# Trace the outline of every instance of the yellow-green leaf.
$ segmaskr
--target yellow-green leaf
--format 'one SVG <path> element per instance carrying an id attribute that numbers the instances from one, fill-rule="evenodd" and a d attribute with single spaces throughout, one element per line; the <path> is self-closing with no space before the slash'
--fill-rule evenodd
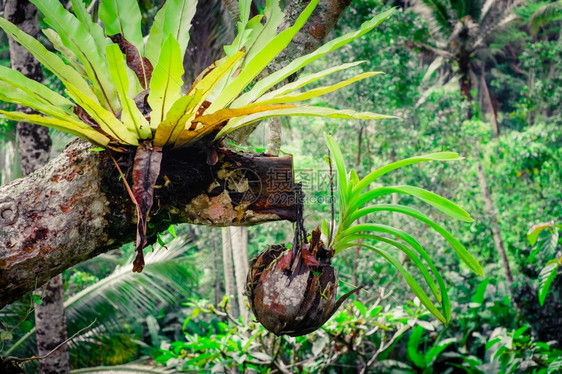
<path id="1" fill-rule="evenodd" d="M 107 62 L 104 55 L 105 51 L 100 51 L 93 37 L 82 23 L 57 0 L 30 0 L 45 16 L 44 21 L 52 27 L 59 35 L 64 45 L 72 51 L 77 57 L 85 68 L 99 101 L 106 108 L 116 113 L 120 110 L 116 89 L 111 79 Z"/>
<path id="2" fill-rule="evenodd" d="M 340 65 L 323 70 L 319 72 L 300 77 L 295 81 L 287 84 L 275 90 L 268 92 L 261 96 L 259 100 L 265 101 L 275 97 L 287 94 L 305 86 L 318 80 L 324 77 L 340 71 L 345 70 L 358 65 L 366 61 L 358 61 L 356 62 L 348 63 Z M 233 102 L 233 106 L 238 105 L 238 99 Z M 244 103 L 244 100 L 239 101 Z M 245 94 L 240 97 L 241 99 Z"/>
<path id="3" fill-rule="evenodd" d="M 123 109 L 121 119 L 129 131 L 137 133 L 139 139 L 148 139 L 152 138 L 152 133 L 149 124 L 132 99 L 128 97 L 129 85 L 129 76 L 127 73 L 127 67 L 119 46 L 116 44 L 111 44 L 106 49 L 106 53 L 112 78 L 117 88 Z"/>
<path id="4" fill-rule="evenodd" d="M 219 60 L 205 70 L 195 81 L 187 95 L 177 100 L 167 114 L 165 120 L 157 127 L 154 143 L 157 146 L 163 146 L 167 144 L 175 144 L 181 133 L 185 131 L 189 131 L 189 127 L 185 128 L 187 122 L 190 126 L 196 111 L 203 103 L 208 96 L 229 71 L 242 57 L 244 53 L 240 51 L 230 57 Z"/>
<path id="5" fill-rule="evenodd" d="M 46 86 L 34 80 L 28 78 L 21 73 L 15 70 L 0 65 L 0 81 L 12 86 L 24 92 L 36 100 L 44 104 L 56 107 L 65 112 L 72 113 L 72 109 L 73 103 L 69 100 L 61 95 L 50 89 Z M 6 94 L 9 94 L 9 88 L 6 89 Z"/>
<path id="6" fill-rule="evenodd" d="M 150 126 L 154 129 L 157 129 L 158 125 L 164 120 L 168 111 L 172 106 L 181 96 L 181 88 L 183 84 L 182 77 L 184 72 L 181 54 L 180 47 L 174 36 L 170 34 L 164 43 L 158 63 L 154 69 L 150 83 L 150 92 L 148 98 L 148 103 L 152 109 Z"/>
<path id="7" fill-rule="evenodd" d="M 273 73 L 256 83 L 250 91 L 241 96 L 235 101 L 235 105 L 240 106 L 251 103 L 266 92 L 272 87 L 287 77 L 308 65 L 315 60 L 326 55 L 331 52 L 345 45 L 367 33 L 386 19 L 397 10 L 393 8 L 379 14 L 362 24 L 360 29 L 338 37 L 328 42 L 313 52 L 295 59 L 283 68 Z"/>
<path id="8" fill-rule="evenodd" d="M 183 96 L 174 103 L 168 112 L 164 121 L 162 121 L 156 130 L 154 141 L 154 145 L 157 147 L 162 147 L 171 143 L 173 144 L 180 133 L 184 130 L 184 126 L 188 119 L 194 115 L 194 110 L 198 102 L 196 96 L 200 96 L 196 90 L 193 96 Z"/>
<path id="9" fill-rule="evenodd" d="M 67 92 L 71 98 L 75 101 L 99 124 L 103 131 L 119 140 L 125 144 L 134 145 L 134 146 L 138 145 L 138 139 L 136 133 L 131 132 L 130 130 L 109 111 L 96 102 L 91 99 L 76 88 L 69 84 Z"/>
<path id="10" fill-rule="evenodd" d="M 198 117 L 193 120 L 194 123 L 199 123 L 206 127 L 213 127 L 228 120 L 232 118 L 237 117 L 247 116 L 251 114 L 264 112 L 283 109 L 292 108 L 296 106 L 288 104 L 286 105 L 253 105 L 245 107 L 233 109 L 222 109 L 214 113 Z"/>
<path id="11" fill-rule="evenodd" d="M 273 39 L 252 59 L 245 64 L 244 68 L 234 80 L 225 88 L 221 94 L 213 103 L 209 108 L 207 112 L 212 113 L 228 106 L 253 80 L 292 40 L 295 35 L 303 26 L 318 3 L 318 0 L 312 0 L 296 20 L 294 25 L 281 32 Z"/>
<path id="12" fill-rule="evenodd" d="M 79 90 L 82 94 L 99 103 L 97 98 L 89 85 L 76 70 L 65 64 L 63 60 L 55 54 L 47 50 L 40 42 L 30 35 L 20 30 L 13 24 L 0 16 L 0 27 L 17 42 L 23 46 L 44 66 L 56 75 L 63 83 L 67 88 L 70 83 Z"/>
<path id="13" fill-rule="evenodd" d="M 139 50 L 139 54 L 144 52 L 144 42 L 141 30 L 141 25 L 142 17 L 138 3 L 138 1 L 132 0 L 105 0 L 101 2 L 99 9 L 99 16 L 104 25 L 106 34 L 109 35 L 122 34 L 125 40 L 134 45 Z"/>
<path id="14" fill-rule="evenodd" d="M 277 96 L 271 99 L 262 101 L 260 100 L 256 101 L 256 104 L 263 105 L 268 104 L 272 104 L 293 102 L 302 101 L 306 100 L 332 92 L 355 82 L 364 79 L 371 77 L 375 75 L 381 74 L 381 72 L 368 72 L 330 86 L 319 87 L 306 92 L 298 93 L 294 93 L 285 95 Z"/>
<path id="15" fill-rule="evenodd" d="M 288 116 L 306 116 L 332 118 L 355 119 L 376 119 L 395 118 L 397 117 L 367 112 L 358 112 L 351 110 L 340 110 L 329 108 L 310 106 L 297 106 L 293 108 L 273 110 L 271 111 L 257 113 L 243 117 L 233 119 L 217 134 L 216 139 L 220 138 L 230 132 L 255 122 L 266 118 Z"/>
<path id="16" fill-rule="evenodd" d="M 183 57 L 189 41 L 189 31 L 191 27 L 191 21 L 195 13 L 197 5 L 197 0 L 167 0 L 155 17 L 148 38 L 144 55 L 149 59 L 154 67 L 160 62 L 160 54 L 165 51 L 165 44 L 168 37 L 172 35 L 178 43 L 180 51 L 181 60 L 183 61 Z"/>
<path id="17" fill-rule="evenodd" d="M 84 124 L 80 125 L 80 122 L 77 123 L 73 121 L 59 119 L 51 117 L 43 116 L 36 114 L 28 114 L 20 112 L 11 112 L 0 110 L 0 116 L 6 119 L 16 121 L 22 121 L 39 125 L 56 129 L 76 136 L 98 145 L 105 146 L 109 143 L 110 139 L 104 135 L 98 132 Z"/>

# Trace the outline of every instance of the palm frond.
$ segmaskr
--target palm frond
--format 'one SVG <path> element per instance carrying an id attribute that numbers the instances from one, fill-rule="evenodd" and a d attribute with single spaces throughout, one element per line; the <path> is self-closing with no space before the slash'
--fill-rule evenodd
<path id="1" fill-rule="evenodd" d="M 68 299 L 65 303 L 68 319 L 74 321 L 87 320 L 91 321 L 95 316 L 99 316 L 101 310 L 109 313 L 116 312 L 124 315 L 133 316 L 139 313 L 150 313 L 160 306 L 173 303 L 182 297 L 187 289 L 186 284 L 194 281 L 194 269 L 185 255 L 194 246 L 187 242 L 185 238 L 180 237 L 170 242 L 168 249 L 156 244 L 154 251 L 146 255 L 146 264 L 145 271 L 139 275 L 132 272 L 132 263 L 116 267 L 113 273 L 96 284 L 87 288 Z"/>
<path id="2" fill-rule="evenodd" d="M 447 4 L 439 0 L 416 0 L 413 7 L 414 12 L 415 12 L 422 16 L 433 30 L 433 32 L 439 32 L 446 35 L 451 32 L 452 26 L 450 22 L 450 9 Z"/>
<path id="3" fill-rule="evenodd" d="M 562 19 L 562 1 L 558 0 L 558 1 L 543 5 L 534 12 L 531 16 L 529 22 L 532 34 L 536 35 L 540 29 L 553 22 L 558 21 Z"/>
<path id="4" fill-rule="evenodd" d="M 141 315 L 151 314 L 164 305 L 176 303 L 189 296 L 190 284 L 194 284 L 196 271 L 191 261 L 185 254 L 194 247 L 185 237 L 178 237 L 170 242 L 166 248 L 159 245 L 154 246 L 155 250 L 145 256 L 146 264 L 144 271 L 139 274 L 132 272 L 132 261 L 128 261 L 126 266 L 117 266 L 110 275 L 67 299 L 64 304 L 70 331 L 77 330 L 97 319 L 100 324 L 106 323 L 117 316 L 127 319 L 133 319 Z M 35 327 L 13 345 L 6 353 L 7 355 L 16 350 L 27 340 L 35 334 Z"/>

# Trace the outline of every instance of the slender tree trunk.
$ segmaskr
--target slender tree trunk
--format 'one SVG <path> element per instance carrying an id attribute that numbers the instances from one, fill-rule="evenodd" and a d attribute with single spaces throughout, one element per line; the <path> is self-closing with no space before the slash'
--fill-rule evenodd
<path id="1" fill-rule="evenodd" d="M 64 295 L 62 274 L 58 274 L 47 283 L 43 296 L 41 305 L 35 306 L 35 314 L 36 336 L 39 357 L 45 355 L 61 343 L 67 339 L 67 329 L 64 305 Z M 40 373 L 45 374 L 49 374 L 70 373 L 70 368 L 68 347 L 65 343 L 64 345 L 48 356 L 40 361 Z"/>
<path id="2" fill-rule="evenodd" d="M 486 212 L 492 232 L 495 245 L 501 259 L 504 270 L 506 274 L 506 278 L 510 284 L 513 282 L 513 278 L 508 259 L 500 231 L 494 205 L 492 200 L 490 191 L 481 162 L 478 165 L 478 176 L 480 185 L 485 201 L 485 208 Z"/>
<path id="3" fill-rule="evenodd" d="M 247 231 L 245 235 L 243 232 L 245 228 L 239 227 L 231 227 L 227 229 L 231 231 L 232 252 L 236 282 L 236 286 L 237 298 L 240 314 L 244 322 L 248 322 L 249 315 L 249 311 L 246 305 L 245 298 L 245 288 L 248 269 L 247 238 Z"/>
<path id="4" fill-rule="evenodd" d="M 268 139 L 266 147 L 266 154 L 274 155 L 275 156 L 279 155 L 279 151 L 281 146 L 282 123 L 280 118 L 271 118 L 268 122 Z"/>
<path id="5" fill-rule="evenodd" d="M 64 309 L 64 300 L 62 274 L 58 274 L 47 283 L 41 304 L 35 307 L 35 316 L 38 356 L 46 355 L 67 338 L 67 330 Z M 49 160 L 50 150 L 52 144 L 49 134 L 49 129 L 31 124 L 20 122 L 17 126 L 20 159 L 23 177 L 46 165 Z M 5 17 L 30 35 L 38 36 L 37 8 L 26 0 L 7 0 L 5 7 Z M 19 71 L 29 78 L 41 82 L 43 78 L 41 66 L 32 55 L 10 38 L 9 42 L 12 68 Z M 68 346 L 64 345 L 40 361 L 39 371 L 43 374 L 70 373 Z M 29 111 L 26 107 L 18 110 Z"/>
<path id="6" fill-rule="evenodd" d="M 213 252 L 213 267 L 215 275 L 215 282 L 214 286 L 215 294 L 215 305 L 218 305 L 222 300 L 221 284 L 220 269 L 220 255 L 217 246 L 215 235 L 211 235 L 211 239 Z M 216 231 L 215 229 L 213 233 Z"/>
<path id="7" fill-rule="evenodd" d="M 235 290 L 234 269 L 233 263 L 232 252 L 231 227 L 227 227 L 222 230 L 223 265 L 224 267 L 225 291 L 230 300 L 230 311 L 234 318 L 237 318 L 239 316 L 239 312 L 236 300 Z"/>
<path id="8" fill-rule="evenodd" d="M 20 172 L 19 161 L 19 157 L 17 157 L 17 131 L 16 127 L 11 127 L 6 130 L 6 135 L 0 145 L 0 171 L 1 175 L 0 182 L 0 186 L 8 183 L 19 177 Z"/>

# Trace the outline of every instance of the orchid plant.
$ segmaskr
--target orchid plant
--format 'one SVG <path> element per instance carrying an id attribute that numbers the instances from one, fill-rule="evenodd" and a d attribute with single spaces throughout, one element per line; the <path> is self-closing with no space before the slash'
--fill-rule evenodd
<path id="1" fill-rule="evenodd" d="M 367 190 L 378 178 L 392 171 L 409 165 L 431 161 L 447 161 L 459 159 L 458 154 L 451 152 L 440 152 L 406 159 L 389 164 L 371 172 L 361 180 L 354 169 L 347 173 L 341 150 L 332 136 L 326 134 L 326 140 L 330 153 L 329 162 L 335 164 L 337 184 L 338 218 L 335 218 L 335 204 L 332 205 L 332 218 L 330 224 L 326 220 L 308 236 L 304 227 L 304 219 L 296 220 L 295 237 L 291 248 L 281 245 L 271 245 L 251 262 L 246 288 L 252 310 L 259 321 L 270 331 L 278 335 L 300 336 L 319 329 L 331 317 L 347 298 L 363 287 L 359 286 L 337 299 L 338 275 L 332 264 L 333 258 L 350 247 L 360 247 L 373 251 L 392 265 L 403 278 L 420 303 L 442 323 L 447 324 L 451 318 L 451 307 L 445 283 L 429 254 L 415 238 L 399 228 L 379 223 L 371 215 L 383 212 L 394 212 L 406 215 L 428 226 L 445 239 L 470 270 L 479 275 L 484 274 L 480 264 L 454 236 L 419 210 L 405 205 L 377 203 L 377 199 L 393 193 L 410 195 L 432 206 L 449 217 L 466 222 L 472 222 L 470 215 L 463 209 L 447 199 L 427 190 L 409 185 L 397 186 L 384 186 Z M 403 253 L 411 262 L 411 268 L 407 269 L 392 253 L 393 249 Z M 362 217 L 367 223 L 357 222 Z M 425 284 L 419 282 L 420 274 Z"/>

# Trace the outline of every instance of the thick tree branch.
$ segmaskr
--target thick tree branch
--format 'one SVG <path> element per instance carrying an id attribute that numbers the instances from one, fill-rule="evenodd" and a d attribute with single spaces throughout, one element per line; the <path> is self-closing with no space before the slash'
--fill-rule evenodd
<path id="1" fill-rule="evenodd" d="M 15 300 L 66 268 L 134 239 L 136 218 L 135 210 L 118 178 L 115 168 L 105 154 L 88 151 L 89 145 L 78 142 L 68 147 L 59 158 L 29 177 L 0 188 L 0 286 L 4 287 L 0 300 L 0 307 Z M 166 152 L 161 174 L 149 225 L 153 234 L 166 228 L 169 224 L 183 222 L 218 226 L 239 225 L 244 226 L 282 219 L 295 220 L 291 159 L 237 154 L 230 150 L 218 151 L 218 162 L 213 166 L 207 165 L 208 153 L 190 150 Z M 277 70 L 293 59 L 317 49 L 351 0 L 320 0 L 318 7 L 293 42 L 268 68 L 269 72 Z M 308 1 L 293 1 L 286 9 L 286 25 L 292 24 Z"/>
<path id="2" fill-rule="evenodd" d="M 135 210 L 111 161 L 105 152 L 92 152 L 88 143 L 77 141 L 72 143 L 58 158 L 28 177 L 0 187 L 0 285 L 3 291 L 0 297 L 0 307 L 12 302 L 67 268 L 134 239 L 136 219 Z M 191 149 L 165 151 L 161 174 L 157 184 L 154 205 L 149 221 L 150 236 L 164 230 L 171 224 L 183 222 L 217 226 L 246 226 L 282 219 L 295 220 L 291 158 L 241 154 L 230 150 L 218 149 L 210 158 L 207 150 L 198 151 Z M 122 169 L 127 170 L 129 158 L 122 158 Z M 217 161 L 212 167 L 208 163 L 208 158 Z"/>

